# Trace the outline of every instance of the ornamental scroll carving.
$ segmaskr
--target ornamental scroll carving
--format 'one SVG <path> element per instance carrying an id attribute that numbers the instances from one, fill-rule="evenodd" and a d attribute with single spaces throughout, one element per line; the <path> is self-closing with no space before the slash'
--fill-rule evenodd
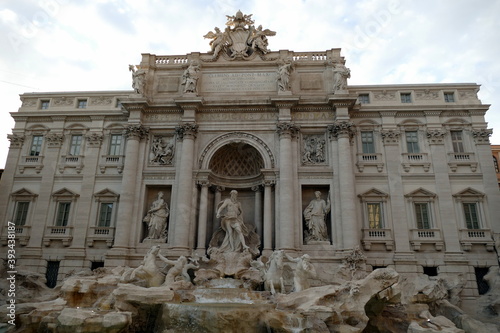
<path id="1" fill-rule="evenodd" d="M 21 148 L 24 142 L 25 138 L 25 137 L 20 135 L 14 134 L 8 134 L 7 137 L 10 142 L 10 148 Z"/>
<path id="2" fill-rule="evenodd" d="M 252 19 L 252 14 L 246 15 L 239 11 L 233 16 L 226 15 L 228 20 L 226 24 L 226 28 L 223 32 L 217 27 L 214 28 L 215 32 L 211 31 L 202 37 L 212 40 L 208 43 L 212 49 L 208 52 L 212 54 L 212 61 L 214 61 L 221 55 L 228 60 L 247 60 L 252 59 L 256 54 L 263 55 L 269 53 L 268 45 L 268 41 L 267 37 L 276 35 L 276 32 L 263 28 L 261 24 L 256 28 Z"/>
<path id="3" fill-rule="evenodd" d="M 50 133 L 46 135 L 45 136 L 45 140 L 47 141 L 48 145 L 48 147 L 60 147 L 62 144 L 64 139 L 64 135 L 61 133 Z"/>
<path id="4" fill-rule="evenodd" d="M 308 165 L 321 164 L 325 162 L 325 150 L 326 142 L 323 135 L 307 135 L 309 136 L 304 136 L 303 140 L 303 144 L 302 163 Z"/>
<path id="5" fill-rule="evenodd" d="M 100 147 L 103 140 L 103 135 L 104 134 L 100 133 L 93 132 L 86 135 L 86 141 L 89 147 Z"/>
<path id="6" fill-rule="evenodd" d="M 401 134 L 401 132 L 400 131 L 392 130 L 383 130 L 382 129 L 381 134 L 383 141 L 384 144 L 397 144 L 399 141 Z"/>
<path id="7" fill-rule="evenodd" d="M 175 149 L 174 141 L 173 137 L 159 136 L 154 136 L 152 141 L 150 153 L 150 163 L 154 165 L 164 165 L 169 166 L 173 165 L 173 161 Z"/>
<path id="8" fill-rule="evenodd" d="M 144 138 L 146 138 L 149 133 L 149 128 L 147 128 L 141 125 L 130 125 L 126 127 L 125 133 L 126 137 L 130 139 L 135 139 L 140 140 Z"/>
<path id="9" fill-rule="evenodd" d="M 490 144 L 489 137 L 493 134 L 493 130 L 491 129 L 482 129 L 478 130 L 472 130 L 472 135 L 477 145 L 478 144 Z"/>
<path id="10" fill-rule="evenodd" d="M 431 130 L 428 130 L 427 133 L 427 137 L 429 141 L 430 144 L 443 144 L 444 142 L 444 138 L 446 133 L 444 130 L 440 129 L 435 129 Z"/>

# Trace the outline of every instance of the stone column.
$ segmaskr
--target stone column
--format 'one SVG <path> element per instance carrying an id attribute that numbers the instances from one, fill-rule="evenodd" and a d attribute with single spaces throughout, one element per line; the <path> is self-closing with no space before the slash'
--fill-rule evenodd
<path id="1" fill-rule="evenodd" d="M 264 183 L 264 209 L 263 220 L 264 224 L 263 229 L 263 254 L 269 254 L 272 252 L 273 238 L 273 226 L 272 203 L 272 187 L 275 182 L 267 179 Z"/>
<path id="2" fill-rule="evenodd" d="M 484 190 L 489 202 L 500 202 L 500 193 L 498 190 L 498 184 L 494 181 L 496 178 L 496 173 L 493 164 L 492 154 L 489 137 L 492 135 L 492 129 L 480 129 L 474 130 L 472 132 L 476 146 L 477 156 L 477 160 L 481 166 L 480 169 L 483 175 L 483 184 L 485 191 Z M 500 224 L 491 222 L 500 215 L 500 205 L 496 204 L 489 204 L 487 214 L 489 213 L 489 220 L 491 224 L 491 227 L 496 237 L 495 240 L 498 240 L 500 229 Z"/>
<path id="3" fill-rule="evenodd" d="M 126 143 L 125 161 L 123 173 L 122 191 L 121 189 L 119 208 L 117 214 L 114 249 L 126 249 L 130 246 L 129 242 L 131 229 L 130 225 L 138 222 L 130 220 L 133 218 L 133 209 L 136 204 L 135 199 L 135 195 L 137 190 L 136 185 L 137 174 L 139 159 L 139 149 L 140 141 L 148 136 L 149 130 L 141 125 L 139 123 L 135 125 L 129 125 L 126 130 L 127 144 Z"/>
<path id="4" fill-rule="evenodd" d="M 177 205 L 176 216 L 174 221 L 175 225 L 173 239 L 172 243 L 174 248 L 184 250 L 189 249 L 189 233 L 191 221 L 192 206 L 193 186 L 194 147 L 195 140 L 198 126 L 194 123 L 185 123 L 175 128 L 179 139 L 183 140 L 180 164 L 178 167 L 178 180 Z"/>
<path id="5" fill-rule="evenodd" d="M 279 240 L 277 247 L 286 250 L 295 250 L 295 233 L 296 229 L 294 223 L 295 219 L 293 214 L 295 210 L 292 208 L 295 202 L 294 197 L 293 161 L 292 142 L 292 138 L 298 133 L 298 127 L 290 122 L 281 122 L 276 125 L 280 140 L 280 154 L 279 193 L 279 233 L 277 233 Z"/>
<path id="6" fill-rule="evenodd" d="M 207 220 L 208 214 L 208 190 L 210 183 L 205 180 L 201 180 L 197 182 L 201 187 L 199 212 L 198 227 L 197 252 L 199 250 L 200 254 L 204 254 L 206 243 Z"/>
<path id="7" fill-rule="evenodd" d="M 255 194 L 254 211 L 254 221 L 256 229 L 256 233 L 260 236 L 263 235 L 262 224 L 262 196 L 261 187 L 259 184 L 258 186 L 254 186 L 251 188 L 254 192 Z"/>
<path id="8" fill-rule="evenodd" d="M 441 223 L 446 250 L 446 257 L 453 258 L 457 257 L 462 260 L 462 252 L 459 240 L 460 236 L 458 231 L 452 193 L 451 185 L 449 177 L 449 169 L 446 148 L 445 150 L 444 140 L 446 133 L 442 128 L 428 130 L 427 135 L 431 152 L 432 163 L 435 176 L 436 190 L 437 197 L 439 198 L 439 204 L 438 208 L 441 219 Z M 427 117 L 432 119 L 433 113 L 427 112 Z M 429 119 L 427 123 L 432 123 Z"/>
<path id="9" fill-rule="evenodd" d="M 221 186 L 214 186 L 214 199 L 213 216 L 214 226 L 213 224 L 214 232 L 217 225 L 217 219 L 216 214 L 218 206 L 222 199 L 222 194 L 221 192 L 225 190 L 225 188 Z"/>
<path id="10" fill-rule="evenodd" d="M 351 148 L 350 142 L 355 134 L 353 123 L 348 121 L 336 121 L 333 125 L 329 125 L 328 129 L 333 137 L 337 139 L 338 147 L 338 171 L 341 212 L 341 222 L 342 238 L 343 242 L 342 246 L 345 250 L 353 248 L 359 244 L 359 231 L 360 227 L 357 220 L 355 203 L 356 197 Z"/>
<path id="11" fill-rule="evenodd" d="M 395 248 L 395 259 L 404 255 L 406 259 L 414 257 L 414 253 L 410 250 L 410 238 L 409 240 L 410 229 L 407 221 L 403 183 L 400 172 L 401 166 L 401 153 L 399 143 L 401 134 L 399 130 L 389 129 L 385 129 L 381 131 L 385 153 L 386 168 L 388 177 L 389 193 L 391 200 L 390 206 L 392 219 L 392 226 L 389 225 L 390 221 L 386 220 L 383 222 L 387 225 L 383 228 L 393 229 L 393 233 Z M 391 115 L 391 119 L 395 117 L 395 113 L 386 112 Z"/>

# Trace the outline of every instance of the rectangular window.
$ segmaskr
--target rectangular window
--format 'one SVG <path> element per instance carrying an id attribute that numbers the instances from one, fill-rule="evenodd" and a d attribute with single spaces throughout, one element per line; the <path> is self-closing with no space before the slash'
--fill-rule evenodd
<path id="1" fill-rule="evenodd" d="M 71 138 L 69 153 L 69 155 L 71 155 L 76 156 L 80 154 L 80 149 L 82 141 L 82 135 L 72 135 Z"/>
<path id="2" fill-rule="evenodd" d="M 100 205 L 100 209 L 98 225 L 100 227 L 110 227 L 111 225 L 111 220 L 113 207 L 113 203 L 101 203 Z"/>
<path id="3" fill-rule="evenodd" d="M 360 94 L 358 97 L 359 103 L 362 104 L 368 104 L 370 103 L 369 94 Z"/>
<path id="4" fill-rule="evenodd" d="M 118 99 L 116 101 L 116 108 L 122 108 L 122 101 Z"/>
<path id="5" fill-rule="evenodd" d="M 112 134 L 110 138 L 109 155 L 115 155 L 113 156 L 120 155 L 121 155 L 121 149 L 123 136 L 120 134 Z"/>
<path id="6" fill-rule="evenodd" d="M 420 229 L 431 229 L 430 216 L 429 203 L 415 203 L 414 205 L 415 209 L 417 228 Z"/>
<path id="7" fill-rule="evenodd" d="M 48 109 L 49 107 L 50 101 L 48 100 L 42 100 L 40 103 L 40 108 L 43 109 Z"/>
<path id="8" fill-rule="evenodd" d="M 375 153 L 374 140 L 374 136 L 372 131 L 362 131 L 361 134 L 362 149 L 362 153 L 367 154 L 371 154 Z"/>
<path id="9" fill-rule="evenodd" d="M 71 204 L 70 202 L 59 202 L 58 206 L 56 222 L 56 226 L 67 226 L 69 219 L 70 210 Z"/>
<path id="10" fill-rule="evenodd" d="M 400 94 L 401 98 L 401 102 L 404 103 L 412 103 L 411 97 L 411 93 L 402 93 Z"/>
<path id="11" fill-rule="evenodd" d="M 453 151 L 456 153 L 464 152 L 464 147 L 463 142 L 462 131 L 450 131 L 453 148 Z"/>
<path id="12" fill-rule="evenodd" d="M 467 229 L 480 229 L 479 223 L 479 219 L 477 203 L 463 203 L 464 212 L 466 225 Z"/>
<path id="13" fill-rule="evenodd" d="M 39 156 L 41 151 L 43 136 L 39 135 L 35 135 L 32 139 L 32 142 L 30 150 L 30 156 Z"/>
<path id="14" fill-rule="evenodd" d="M 406 131 L 405 133 L 406 137 L 407 151 L 409 153 L 419 153 L 418 134 L 418 132 L 416 131 Z"/>
<path id="15" fill-rule="evenodd" d="M 445 92 L 444 94 L 444 98 L 445 102 L 455 102 L 454 97 L 454 93 L 452 92 Z"/>
<path id="16" fill-rule="evenodd" d="M 382 229 L 383 227 L 382 212 L 382 204 L 380 203 L 367 203 L 367 208 L 368 218 L 369 228 L 372 229 Z"/>
<path id="17" fill-rule="evenodd" d="M 82 100 L 78 100 L 77 107 L 80 108 L 86 108 L 87 106 L 87 100 L 85 99 L 80 99 Z"/>
<path id="18" fill-rule="evenodd" d="M 30 202 L 24 202 L 18 201 L 17 203 L 16 201 L 15 211 L 14 222 L 16 226 L 22 226 L 26 224 L 27 216 Z"/>

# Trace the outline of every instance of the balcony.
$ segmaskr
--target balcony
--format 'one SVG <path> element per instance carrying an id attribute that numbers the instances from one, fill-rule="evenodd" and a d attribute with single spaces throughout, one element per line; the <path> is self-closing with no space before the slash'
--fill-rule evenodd
<path id="1" fill-rule="evenodd" d="M 23 174 L 26 168 L 34 168 L 36 172 L 37 173 L 41 173 L 40 172 L 43 167 L 43 156 L 22 156 L 21 159 L 20 163 L 18 165 L 19 171 L 22 175 Z"/>
<path id="2" fill-rule="evenodd" d="M 25 246 L 27 245 L 30 237 L 30 232 L 31 226 L 28 226 L 25 225 L 21 226 L 15 226 L 15 235 L 16 245 Z M 8 226 L 5 226 L 5 230 L 1 238 L 0 239 L 1 244 L 4 246 L 8 245 L 8 232 L 7 230 Z"/>
<path id="3" fill-rule="evenodd" d="M 411 229 L 410 232 L 410 243 L 414 251 L 420 251 L 422 244 L 433 244 L 436 251 L 441 251 L 444 246 L 442 235 L 440 229 Z"/>
<path id="4" fill-rule="evenodd" d="M 98 241 L 105 241 L 108 247 L 111 247 L 113 243 L 114 239 L 114 232 L 115 228 L 113 227 L 105 227 L 95 226 L 90 228 L 89 233 L 87 237 L 87 246 L 92 247 L 93 247 L 95 242 Z"/>
<path id="5" fill-rule="evenodd" d="M 412 166 L 413 167 L 422 167 L 425 172 L 428 172 L 430 167 L 430 163 L 428 160 L 428 154 L 426 153 L 403 153 L 402 155 L 403 161 L 402 165 L 405 172 L 409 172 Z"/>
<path id="6" fill-rule="evenodd" d="M 378 172 L 382 172 L 384 164 L 382 160 L 382 154 L 378 153 L 365 154 L 363 153 L 361 154 L 357 154 L 357 161 L 356 165 L 358 169 L 359 172 L 363 172 L 366 166 L 367 167 L 374 167 L 376 168 Z"/>
<path id="7" fill-rule="evenodd" d="M 363 229 L 363 237 L 362 242 L 364 250 L 369 251 L 373 244 L 383 244 L 388 252 L 389 251 L 393 250 L 394 245 L 394 241 L 392 235 L 391 229 Z"/>
<path id="8" fill-rule="evenodd" d="M 43 242 L 45 246 L 50 246 L 51 241 L 61 241 L 65 247 L 69 246 L 71 242 L 73 237 L 72 232 L 73 227 L 63 226 L 47 226 L 46 229 Z"/>
<path id="9" fill-rule="evenodd" d="M 99 164 L 100 172 L 105 174 L 106 168 L 116 168 L 118 173 L 122 173 L 124 165 L 124 156 L 122 155 L 102 155 Z"/>
<path id="10" fill-rule="evenodd" d="M 452 172 L 456 172 L 458 168 L 458 167 L 463 166 L 470 167 L 471 172 L 475 172 L 477 169 L 478 163 L 476 160 L 474 153 L 456 152 L 458 153 L 448 153 L 448 164 Z"/>
<path id="11" fill-rule="evenodd" d="M 492 235 L 491 230 L 487 229 L 460 229 L 460 241 L 463 251 L 470 251 L 473 245 L 484 245 L 489 252 L 494 251 L 494 241 Z"/>
<path id="12" fill-rule="evenodd" d="M 83 156 L 75 155 L 62 155 L 61 158 L 59 165 L 59 172 L 64 174 L 64 170 L 67 168 L 74 168 L 78 174 L 79 173 L 80 173 L 83 167 Z"/>

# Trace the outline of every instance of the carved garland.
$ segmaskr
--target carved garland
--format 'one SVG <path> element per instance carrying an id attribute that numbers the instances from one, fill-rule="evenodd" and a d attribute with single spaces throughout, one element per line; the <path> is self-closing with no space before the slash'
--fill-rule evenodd
<path id="1" fill-rule="evenodd" d="M 429 141 L 430 144 L 442 144 L 444 143 L 444 139 L 446 132 L 443 130 L 439 129 L 436 129 L 432 130 L 428 130 L 427 133 L 427 137 Z"/>
<path id="2" fill-rule="evenodd" d="M 223 141 L 233 138 L 234 139 L 229 142 L 233 142 L 237 140 L 237 138 L 246 138 L 250 140 L 255 142 L 263 148 L 267 153 L 271 162 L 271 168 L 275 168 L 275 160 L 273 154 L 271 150 L 263 140 L 252 134 L 241 132 L 234 132 L 232 133 L 228 133 L 220 136 L 216 138 L 207 145 L 203 151 L 199 159 L 199 167 L 201 170 L 204 161 L 209 151 L 210 151 L 218 144 Z"/>
<path id="3" fill-rule="evenodd" d="M 383 141 L 384 144 L 397 144 L 401 135 L 401 132 L 393 130 L 384 130 L 380 132 L 382 133 L 381 134 Z"/>

